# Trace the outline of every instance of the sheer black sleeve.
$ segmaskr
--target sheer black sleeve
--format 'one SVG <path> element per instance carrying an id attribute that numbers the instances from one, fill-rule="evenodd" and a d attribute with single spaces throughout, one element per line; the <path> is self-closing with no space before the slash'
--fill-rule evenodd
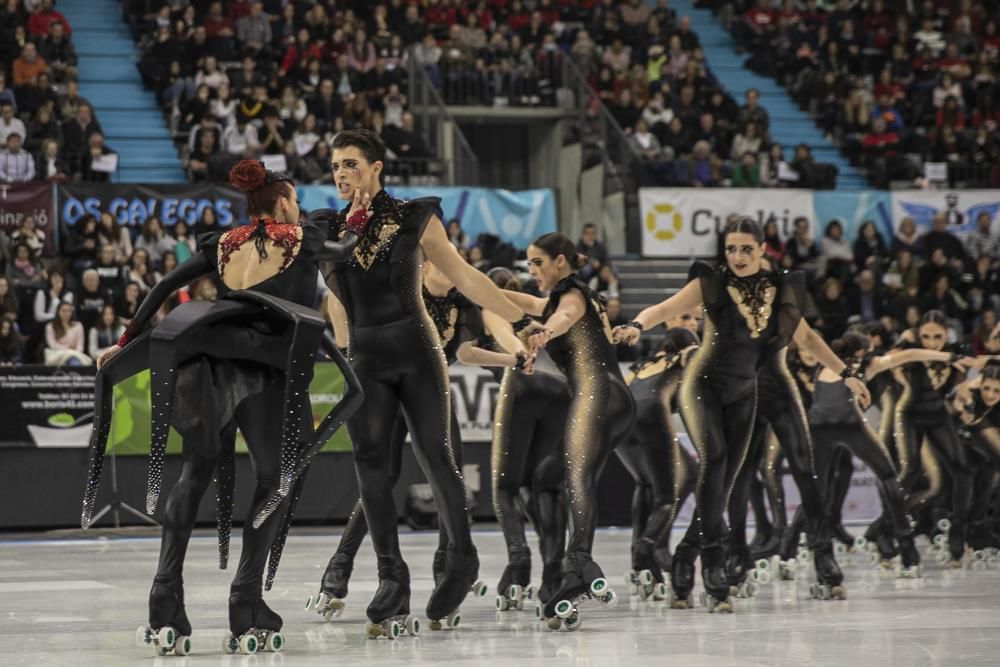
<path id="1" fill-rule="evenodd" d="M 399 203 L 398 207 L 400 218 L 400 237 L 392 251 L 392 262 L 400 261 L 410 256 L 417 248 L 427 224 L 440 210 L 440 197 L 425 197 Z"/>
<path id="2" fill-rule="evenodd" d="M 721 271 L 700 260 L 694 262 L 688 272 L 688 282 L 698 280 L 702 295 L 702 303 L 707 312 L 712 316 L 722 306 L 724 290 Z"/>
<path id="3" fill-rule="evenodd" d="M 777 285 L 778 289 L 774 306 L 777 319 L 777 330 L 775 336 L 774 347 L 780 349 L 788 345 L 801 321 L 806 297 L 805 275 L 800 270 L 776 274 Z"/>

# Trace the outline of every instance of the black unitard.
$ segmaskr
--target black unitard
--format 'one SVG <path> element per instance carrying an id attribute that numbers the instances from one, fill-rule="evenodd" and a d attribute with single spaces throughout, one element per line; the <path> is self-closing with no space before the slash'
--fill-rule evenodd
<path id="1" fill-rule="evenodd" d="M 550 294 L 542 316 L 545 321 L 556 311 L 563 296 L 575 290 L 584 298 L 585 312 L 564 334 L 548 341 L 547 349 L 556 366 L 566 375 L 572 394 L 564 432 L 564 456 L 566 471 L 566 489 L 571 525 L 562 585 L 545 607 L 545 617 L 553 617 L 555 601 L 570 597 L 581 589 L 586 589 L 594 579 L 603 576 L 591 557 L 597 518 L 597 482 L 609 455 L 628 435 L 634 424 L 636 408 L 620 371 L 603 300 L 574 274 L 559 281 Z"/>
<path id="2" fill-rule="evenodd" d="M 637 365 L 625 379 L 636 405 L 636 425 L 630 437 L 614 451 L 635 481 L 632 504 L 632 566 L 635 571 L 649 569 L 659 581 L 661 570 L 669 570 L 668 555 L 670 531 L 679 508 L 693 489 L 697 466 L 695 459 L 681 444 L 673 425 L 672 413 L 677 410 L 677 397 L 684 372 L 681 353 L 670 355 L 661 353 Z"/>
<path id="3" fill-rule="evenodd" d="M 759 368 L 789 343 L 800 321 L 804 287 L 803 274 L 761 272 L 746 278 L 737 277 L 725 267 L 715 269 L 703 262 L 695 262 L 688 277 L 700 283 L 705 315 L 702 345 L 687 367 L 680 393 L 680 411 L 689 435 L 699 456 L 700 470 L 695 492 L 697 503 L 696 514 L 682 544 L 675 553 L 674 564 L 693 561 L 695 545 L 700 545 L 704 577 L 712 570 L 712 594 L 723 599 L 729 594 L 722 570 L 724 557 L 722 516 L 735 479 L 747 454 L 757 407 L 756 377 Z"/>
<path id="4" fill-rule="evenodd" d="M 479 309 L 454 288 L 443 296 L 432 295 L 424 286 L 423 291 L 424 303 L 433 322 L 445 354 L 446 363 L 450 366 L 456 361 L 458 348 L 465 342 L 475 340 L 482 335 L 482 320 Z M 368 530 L 361 499 L 359 497 L 325 573 L 322 589 L 330 594 L 340 598 L 346 596 L 346 584 L 352 571 L 355 557 Z M 406 422 L 401 409 L 396 417 L 391 433 L 391 452 L 389 482 L 394 488 L 401 471 L 401 458 L 407 432 Z M 450 429 L 456 464 L 461 470 L 462 452 L 459 424 L 452 404 Z M 443 564 L 443 555 L 448 543 L 447 530 L 442 522 L 439 532 L 440 538 L 438 551 L 435 555 L 434 572 L 436 579 Z"/>
<path id="5" fill-rule="evenodd" d="M 976 468 L 972 507 L 969 519 L 969 543 L 972 548 L 977 549 L 996 546 L 998 541 L 993 534 L 995 528 L 988 519 L 997 474 L 1000 473 L 1000 405 L 987 406 L 982 399 L 980 391 L 977 387 L 971 391 L 971 401 L 961 410 L 971 421 L 960 423 L 958 430 L 963 446 L 968 447 L 968 455 Z M 992 523 L 997 524 L 995 515 Z"/>
<path id="6" fill-rule="evenodd" d="M 410 577 L 399 548 L 396 508 L 392 492 L 392 433 L 397 413 L 402 409 L 413 444 L 414 454 L 432 488 L 439 516 L 449 537 L 448 573 L 432 595 L 426 612 L 434 620 L 451 613 L 471 584 L 478 572 L 478 561 L 468 525 L 464 481 L 456 462 L 451 436 L 451 399 L 447 364 L 436 330 L 422 298 L 421 235 L 440 202 L 436 197 L 400 202 L 381 189 L 372 200 L 370 218 L 351 257 L 334 265 L 329 284 L 345 308 L 350 330 L 349 358 L 367 398 L 362 408 L 348 421 L 363 506 L 379 565 L 379 580 L 397 582 L 408 591 Z M 394 601 L 394 609 L 369 608 L 369 619 L 378 622 L 400 610 Z M 347 207 L 338 215 L 335 236 L 346 224 Z"/>
<path id="7" fill-rule="evenodd" d="M 895 437 L 900 464 L 899 479 L 904 493 L 913 493 L 921 475 L 920 454 L 922 443 L 926 440 L 935 456 L 944 466 L 950 478 L 951 500 L 951 528 L 949 532 L 949 545 L 954 559 L 960 559 L 964 550 L 966 523 L 970 507 L 973 487 L 973 475 L 967 455 L 958 437 L 956 427 L 947 410 L 945 397 L 953 387 L 963 380 L 963 374 L 949 364 L 940 362 L 916 362 L 903 365 L 894 375 L 902 387 L 895 413 Z M 909 507 L 912 511 L 919 509 L 931 498 L 927 493 L 910 497 Z"/>
<path id="8" fill-rule="evenodd" d="M 896 471 L 889 452 L 882 440 L 869 426 L 849 389 L 841 381 L 829 382 L 817 380 L 809 413 L 811 431 L 819 460 L 817 466 L 823 478 L 828 479 L 833 476 L 832 468 L 838 448 L 844 447 L 871 469 L 877 479 L 878 489 L 884 511 L 890 522 L 893 537 L 900 541 L 902 548 L 903 565 L 908 567 L 919 563 L 919 557 L 912 545 L 912 537 L 904 499 L 896 478 Z"/>

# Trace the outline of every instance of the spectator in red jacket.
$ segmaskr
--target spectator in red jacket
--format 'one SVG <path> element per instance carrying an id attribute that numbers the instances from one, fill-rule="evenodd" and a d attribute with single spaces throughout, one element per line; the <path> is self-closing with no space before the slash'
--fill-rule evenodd
<path id="1" fill-rule="evenodd" d="M 28 22 L 28 33 L 38 38 L 44 38 L 49 36 L 50 32 L 50 25 L 55 22 L 60 23 L 64 26 L 65 35 L 69 36 L 72 32 L 68 22 L 62 14 L 54 10 L 52 0 L 42 0 L 38 10 L 29 17 Z"/>

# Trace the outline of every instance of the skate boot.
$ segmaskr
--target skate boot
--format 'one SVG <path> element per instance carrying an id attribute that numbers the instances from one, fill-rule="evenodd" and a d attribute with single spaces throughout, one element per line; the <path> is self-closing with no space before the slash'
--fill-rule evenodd
<path id="1" fill-rule="evenodd" d="M 345 601 L 348 591 L 348 584 L 353 568 L 353 558 L 345 554 L 338 552 L 330 560 L 322 578 L 320 590 L 318 594 L 307 599 L 306 610 L 313 610 L 328 621 L 341 616 L 346 605 Z"/>
<path id="2" fill-rule="evenodd" d="M 880 532 L 875 541 L 877 552 L 872 555 L 874 561 L 880 561 L 880 564 L 883 569 L 891 569 L 893 566 L 892 561 L 898 553 L 895 540 L 890 536 Z"/>
<path id="3" fill-rule="evenodd" d="M 758 579 L 759 575 L 751 560 L 749 547 L 745 544 L 731 548 L 725 560 L 725 568 L 730 588 L 730 595 L 739 598 L 749 598 L 754 596 L 758 589 Z"/>
<path id="4" fill-rule="evenodd" d="M 184 656 L 190 654 L 192 628 L 186 616 L 183 599 L 183 584 L 181 579 L 171 583 L 154 581 L 149 596 L 149 625 L 136 629 L 136 643 L 140 646 L 152 646 L 155 654 L 161 656 L 169 654 Z"/>
<path id="5" fill-rule="evenodd" d="M 669 545 L 665 547 L 661 547 L 654 550 L 654 558 L 664 576 L 664 580 L 666 580 L 666 575 L 671 571 L 672 563 L 672 554 Z"/>
<path id="6" fill-rule="evenodd" d="M 705 590 L 701 595 L 701 603 L 707 607 L 709 613 L 733 613 L 732 597 L 730 595 L 730 583 L 725 561 L 725 549 L 717 543 L 706 546 L 703 546 L 701 552 L 703 585 Z"/>
<path id="7" fill-rule="evenodd" d="M 756 544 L 758 535 L 754 539 L 750 546 L 751 557 L 753 561 L 768 559 L 780 553 L 782 549 L 782 538 L 785 532 L 776 532 L 767 537 L 763 542 Z"/>
<path id="8" fill-rule="evenodd" d="M 670 590 L 668 594 L 668 601 L 672 609 L 689 609 L 694 607 L 694 601 L 692 593 L 694 582 L 695 570 L 694 563 L 699 551 L 694 547 L 685 543 L 681 543 L 675 552 L 672 563 L 670 582 Z"/>
<path id="9" fill-rule="evenodd" d="M 508 563 L 501 577 L 497 588 L 496 607 L 498 611 L 506 611 L 510 609 L 523 610 L 525 601 L 533 598 L 534 592 L 531 582 L 531 558 L 530 551 L 526 547 L 509 551 L 508 558 Z"/>
<path id="10" fill-rule="evenodd" d="M 459 627 L 461 616 L 458 610 L 467 595 L 475 587 L 484 585 L 477 581 L 479 565 L 478 555 L 473 547 L 470 553 L 459 554 L 449 545 L 446 554 L 446 566 L 444 575 L 433 591 L 426 607 L 427 616 L 430 620 L 430 628 L 435 631 L 446 627 L 450 629 Z"/>
<path id="11" fill-rule="evenodd" d="M 262 598 L 260 584 L 251 584 L 231 589 L 229 600 L 229 610 L 230 632 L 223 640 L 223 648 L 226 653 L 232 654 L 237 652 L 252 655 L 262 650 L 274 652 L 280 651 L 284 644 L 284 638 L 280 631 L 283 623 L 281 617 L 268 607 Z"/>
<path id="12" fill-rule="evenodd" d="M 832 599 L 845 600 L 848 594 L 843 584 L 843 575 L 835 559 L 831 545 L 827 543 L 814 549 L 814 561 L 817 583 L 810 585 L 810 596 L 815 599 L 828 600 Z"/>
<path id="13" fill-rule="evenodd" d="M 617 595 L 610 587 L 599 566 L 594 562 L 589 554 L 582 552 L 569 553 L 563 562 L 563 577 L 559 587 L 545 605 L 536 607 L 536 615 L 545 622 L 550 630 L 564 629 L 570 631 L 578 630 L 582 623 L 578 608 L 579 604 L 586 599 L 595 599 L 606 606 L 613 607 L 617 605 Z"/>
<path id="14" fill-rule="evenodd" d="M 946 531 L 950 558 L 949 567 L 953 569 L 961 569 L 963 566 L 963 561 L 965 553 L 965 542 L 964 535 L 959 531 L 952 529 L 950 523 L 948 525 L 949 529 Z M 949 521 L 945 519 L 941 521 Z"/>
<path id="15" fill-rule="evenodd" d="M 435 586 L 439 585 L 444 576 L 446 568 L 447 550 L 439 547 L 435 552 L 433 559 L 432 569 Z M 472 585 L 469 592 L 475 597 L 484 597 L 488 592 L 488 584 L 480 580 L 476 580 Z"/>
<path id="16" fill-rule="evenodd" d="M 390 640 L 396 640 L 404 630 L 411 636 L 417 636 L 420 631 L 420 623 L 418 617 L 410 614 L 410 576 L 406 564 L 399 560 L 380 559 L 378 570 L 379 585 L 366 611 L 369 621 L 365 626 L 366 638 L 373 639 L 384 637 Z"/>
<path id="17" fill-rule="evenodd" d="M 898 538 L 899 548 L 901 559 L 901 564 L 896 567 L 896 573 L 899 578 L 921 578 L 920 556 L 915 544 L 912 536 L 906 535 Z"/>
<path id="18" fill-rule="evenodd" d="M 547 603 L 555 592 L 559 588 L 562 578 L 562 566 L 561 561 L 550 561 L 543 564 L 542 583 L 538 590 L 538 601 L 543 604 Z"/>
<path id="19" fill-rule="evenodd" d="M 655 558 L 655 551 L 653 543 L 643 537 L 632 547 L 632 570 L 625 574 L 625 582 L 631 595 L 637 595 L 641 600 L 652 599 L 658 602 L 667 598 L 667 592 L 660 567 Z"/>
<path id="20" fill-rule="evenodd" d="M 855 537 L 850 533 L 846 529 L 840 521 L 838 521 L 829 526 L 833 537 L 848 550 L 853 549 L 855 542 Z"/>

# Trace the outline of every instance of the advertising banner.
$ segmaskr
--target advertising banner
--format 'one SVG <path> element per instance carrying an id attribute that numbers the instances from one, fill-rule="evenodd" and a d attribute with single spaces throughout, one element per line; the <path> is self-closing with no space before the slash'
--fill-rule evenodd
<path id="1" fill-rule="evenodd" d="M 827 224 L 833 220 L 838 220 L 843 225 L 845 238 L 852 240 L 856 238 L 863 223 L 867 221 L 874 222 L 879 233 L 888 245 L 891 241 L 894 232 L 891 196 L 887 191 L 818 191 L 813 194 L 814 221 L 813 230 L 814 236 L 817 241 L 823 236 Z"/>
<path id="2" fill-rule="evenodd" d="M 716 255 L 717 238 L 730 214 L 737 214 L 751 217 L 761 223 L 776 222 L 782 239 L 791 236 L 795 217 L 803 216 L 812 220 L 814 215 L 812 193 L 806 190 L 788 189 L 753 189 L 643 188 L 639 190 L 640 220 L 642 231 L 642 255 L 648 257 L 707 257 Z"/>
<path id="3" fill-rule="evenodd" d="M 53 186 L 47 183 L 31 182 L 15 184 L 0 184 L 0 229 L 9 235 L 19 227 L 26 216 L 34 216 L 37 228 L 45 233 L 45 243 L 42 254 L 49 255 L 54 254 L 56 245 L 56 229 L 54 213 Z"/>
<path id="4" fill-rule="evenodd" d="M 59 218 L 64 224 L 73 225 L 82 217 L 88 214 L 98 217 L 104 212 L 109 212 L 119 224 L 139 227 L 151 216 L 159 217 L 164 225 L 170 226 L 181 219 L 190 226 L 198 222 L 206 208 L 214 209 L 219 225 L 226 226 L 245 221 L 245 199 L 239 191 L 233 188 L 212 184 L 140 185 L 105 183 L 75 183 L 58 186 L 58 206 Z"/>
<path id="5" fill-rule="evenodd" d="M 0 367 L 0 400 L 3 416 L 0 420 L 0 447 L 86 447 L 89 438 L 92 424 L 94 403 L 94 379 L 97 370 L 93 367 L 60 368 L 41 366 L 18 366 L 14 367 Z"/>
<path id="6" fill-rule="evenodd" d="M 897 229 L 904 216 L 914 219 L 920 234 L 931 230 L 933 217 L 939 213 L 944 213 L 948 222 L 948 231 L 961 236 L 976 230 L 976 221 L 981 213 L 987 214 L 992 222 L 991 232 L 1000 235 L 1000 190 L 914 190 L 912 191 L 893 191 L 891 195 L 894 225 Z"/>
<path id="7" fill-rule="evenodd" d="M 424 187 L 388 186 L 387 190 L 392 196 L 401 199 L 411 199 L 430 196 L 440 197 L 444 221 L 458 219 L 469 239 L 473 241 L 481 234 L 491 234 L 519 248 L 525 248 L 539 235 L 557 230 L 555 203 L 552 191 L 548 189 L 513 191 L 468 187 Z M 336 189 L 331 186 L 303 186 L 298 189 L 302 207 L 307 210 L 322 208 L 342 209 L 347 203 L 338 198 Z"/>

